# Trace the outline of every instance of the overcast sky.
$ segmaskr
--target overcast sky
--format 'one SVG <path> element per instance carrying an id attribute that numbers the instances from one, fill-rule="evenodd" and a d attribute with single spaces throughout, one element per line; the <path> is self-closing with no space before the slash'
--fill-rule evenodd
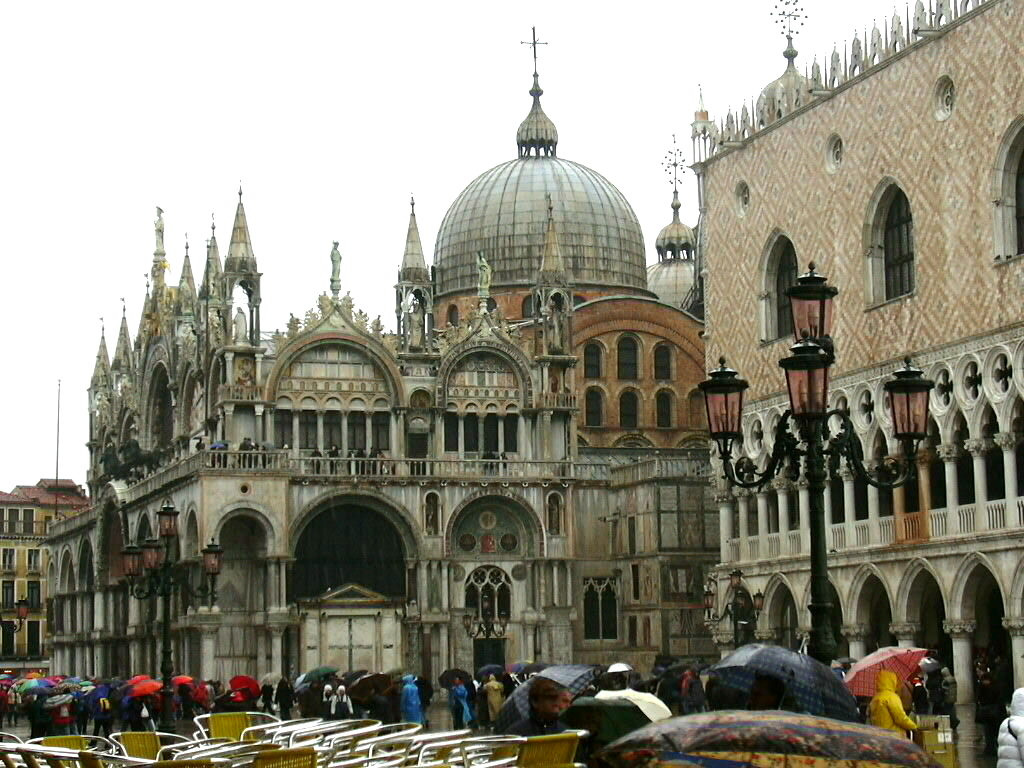
<path id="1" fill-rule="evenodd" d="M 164 208 L 170 281 L 177 284 L 187 232 L 196 280 L 201 279 L 211 214 L 216 214 L 222 257 L 226 252 L 240 182 L 262 281 L 262 330 L 283 326 L 290 312 L 300 316 L 329 285 L 331 240 L 340 241 L 343 286 L 363 309 L 393 328 L 393 283 L 404 245 L 410 193 L 415 193 L 420 231 L 429 261 L 439 221 L 459 192 L 478 174 L 516 155 L 515 132 L 530 107 L 530 26 L 538 27 L 542 103 L 559 130 L 558 155 L 598 170 L 622 191 L 640 218 L 651 262 L 655 235 L 670 219 L 671 190 L 661 163 L 676 133 L 687 161 L 692 159 L 689 132 L 700 84 L 713 117 L 753 97 L 784 70 L 783 43 L 770 0 L 702 2 L 384 3 L 136 2 L 47 3 L 4 3 L 0 12 L 0 71 L 4 72 L 0 152 L 0 244 L 5 276 L 0 312 L 6 340 L 0 398 L 5 407 L 0 491 L 54 475 L 57 379 L 62 383 L 60 474 L 85 484 L 87 461 L 87 390 L 104 317 L 109 351 L 113 355 L 123 296 L 134 340 L 154 244 L 155 206 Z M 796 42 L 801 68 L 894 11 L 890 0 L 804 0 L 808 18 Z M 697 223 L 693 177 L 687 171 L 682 184 L 684 221 Z"/>

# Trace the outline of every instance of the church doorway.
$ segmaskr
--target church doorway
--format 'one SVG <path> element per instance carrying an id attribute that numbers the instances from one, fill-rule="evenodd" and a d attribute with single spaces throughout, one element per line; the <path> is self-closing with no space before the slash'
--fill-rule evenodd
<path id="1" fill-rule="evenodd" d="M 474 670 L 477 670 L 484 666 L 493 664 L 504 667 L 506 663 L 505 650 L 506 638 L 478 638 L 473 641 Z"/>
<path id="2" fill-rule="evenodd" d="M 295 553 L 296 558 L 289 586 L 289 600 L 314 597 L 346 584 L 359 584 L 384 596 L 405 598 L 406 594 L 406 571 L 404 546 L 401 535 L 394 525 L 379 512 L 355 502 L 347 502 L 328 507 L 318 513 L 304 529 L 297 543 Z"/>

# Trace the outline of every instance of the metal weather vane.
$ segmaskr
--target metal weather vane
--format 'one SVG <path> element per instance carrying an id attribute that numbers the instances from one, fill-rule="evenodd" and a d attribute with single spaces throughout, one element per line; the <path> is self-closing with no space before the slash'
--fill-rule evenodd
<path id="1" fill-rule="evenodd" d="M 772 14 L 781 28 L 781 34 L 790 40 L 799 32 L 807 16 L 800 0 L 778 0 L 775 5 Z"/>
<path id="2" fill-rule="evenodd" d="M 678 185 L 680 170 L 684 165 L 685 161 L 681 150 L 677 144 L 676 135 L 672 134 L 672 148 L 666 153 L 662 164 L 668 176 L 674 192 L 678 192 Z"/>
<path id="3" fill-rule="evenodd" d="M 535 26 L 531 28 L 532 33 L 532 37 L 531 41 L 521 41 L 521 44 L 529 45 L 532 49 L 533 60 L 534 64 L 534 75 L 537 76 L 537 45 L 545 45 L 549 43 L 545 42 L 537 41 L 536 30 Z"/>

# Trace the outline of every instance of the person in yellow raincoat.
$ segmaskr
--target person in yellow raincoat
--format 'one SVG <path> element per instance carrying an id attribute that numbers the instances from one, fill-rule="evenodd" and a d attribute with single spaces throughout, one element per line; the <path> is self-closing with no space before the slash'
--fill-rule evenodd
<path id="1" fill-rule="evenodd" d="M 898 691 L 900 683 L 896 675 L 893 671 L 883 669 L 878 672 L 876 683 L 876 694 L 871 700 L 868 707 L 868 721 L 871 725 L 901 733 L 918 729 L 917 725 L 906 713 Z"/>
<path id="2" fill-rule="evenodd" d="M 495 721 L 504 704 L 504 687 L 501 683 L 497 681 L 495 676 L 491 673 L 483 687 L 486 694 L 487 704 L 491 723 Z"/>

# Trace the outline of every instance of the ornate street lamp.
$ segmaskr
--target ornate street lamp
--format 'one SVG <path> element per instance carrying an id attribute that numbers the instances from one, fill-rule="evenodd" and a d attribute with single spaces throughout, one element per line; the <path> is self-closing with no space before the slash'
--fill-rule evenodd
<path id="1" fill-rule="evenodd" d="M 927 379 L 905 357 L 905 366 L 883 385 L 888 394 L 894 432 L 904 455 L 886 459 L 872 471 L 863 465 L 863 453 L 848 414 L 842 410 L 827 410 L 829 371 L 836 358 L 831 336 L 832 302 L 838 291 L 819 274 L 811 267 L 786 294 L 790 297 L 796 342 L 791 348 L 792 355 L 779 361 L 786 375 L 790 406 L 776 426 L 772 453 L 764 470 L 760 472 L 748 457 L 732 460 L 734 441 L 742 439 L 741 421 L 743 394 L 749 385 L 720 358 L 720 366 L 699 386 L 705 396 L 710 434 L 717 444 L 726 481 L 733 486 L 760 489 L 781 472 L 794 481 L 799 477 L 801 463 L 808 484 L 811 582 L 811 630 L 808 653 L 826 665 L 834 658 L 836 645 L 831 626 L 831 595 L 829 589 L 824 521 L 824 494 L 827 468 L 835 472 L 843 461 L 860 478 L 874 487 L 892 489 L 905 485 L 915 474 L 917 449 L 927 434 L 929 394 L 935 383 Z M 828 422 L 835 417 L 839 428 L 832 434 Z M 797 437 L 790 428 L 790 421 L 795 422 Z M 705 593 L 705 608 L 709 599 Z"/>
<path id="2" fill-rule="evenodd" d="M 462 619 L 463 627 L 468 637 L 472 639 L 483 638 L 502 638 L 506 634 L 509 617 L 507 613 L 499 611 L 496 623 L 493 609 L 489 598 L 483 597 L 481 601 L 481 608 L 479 614 L 470 610 L 463 614 Z"/>
<path id="3" fill-rule="evenodd" d="M 202 564 L 207 583 L 193 588 L 186 574 L 175 560 L 176 549 L 171 547 L 177 536 L 177 510 L 168 502 L 158 510 L 158 530 L 160 538 L 149 538 L 141 548 L 131 544 L 122 550 L 122 568 L 131 595 L 140 600 L 147 600 L 158 595 L 161 599 L 163 608 L 161 661 L 160 670 L 163 685 L 161 693 L 160 731 L 174 732 L 172 675 L 173 671 L 170 636 L 170 598 L 174 592 L 180 590 L 194 597 L 207 598 L 211 607 L 216 599 L 216 580 L 221 571 L 224 549 L 212 541 L 202 552 Z"/>
<path id="4" fill-rule="evenodd" d="M 741 598 L 740 591 L 742 584 L 743 572 L 739 569 L 734 569 L 729 575 L 732 598 L 731 602 L 725 606 L 725 610 L 721 616 L 716 614 L 715 609 L 717 598 L 717 581 L 713 575 L 709 575 L 703 593 L 706 624 L 718 623 L 726 618 L 730 618 L 733 626 L 733 649 L 740 647 L 741 641 L 741 626 L 756 623 L 764 605 L 764 595 L 759 591 L 752 596 L 752 610 L 745 611 L 746 605 L 746 600 Z"/>
<path id="5" fill-rule="evenodd" d="M 24 627 L 28 617 L 30 609 L 29 601 L 23 597 L 15 602 L 15 618 L 11 619 L 4 619 L 0 620 L 0 624 L 11 628 L 11 631 L 18 632 Z"/>

